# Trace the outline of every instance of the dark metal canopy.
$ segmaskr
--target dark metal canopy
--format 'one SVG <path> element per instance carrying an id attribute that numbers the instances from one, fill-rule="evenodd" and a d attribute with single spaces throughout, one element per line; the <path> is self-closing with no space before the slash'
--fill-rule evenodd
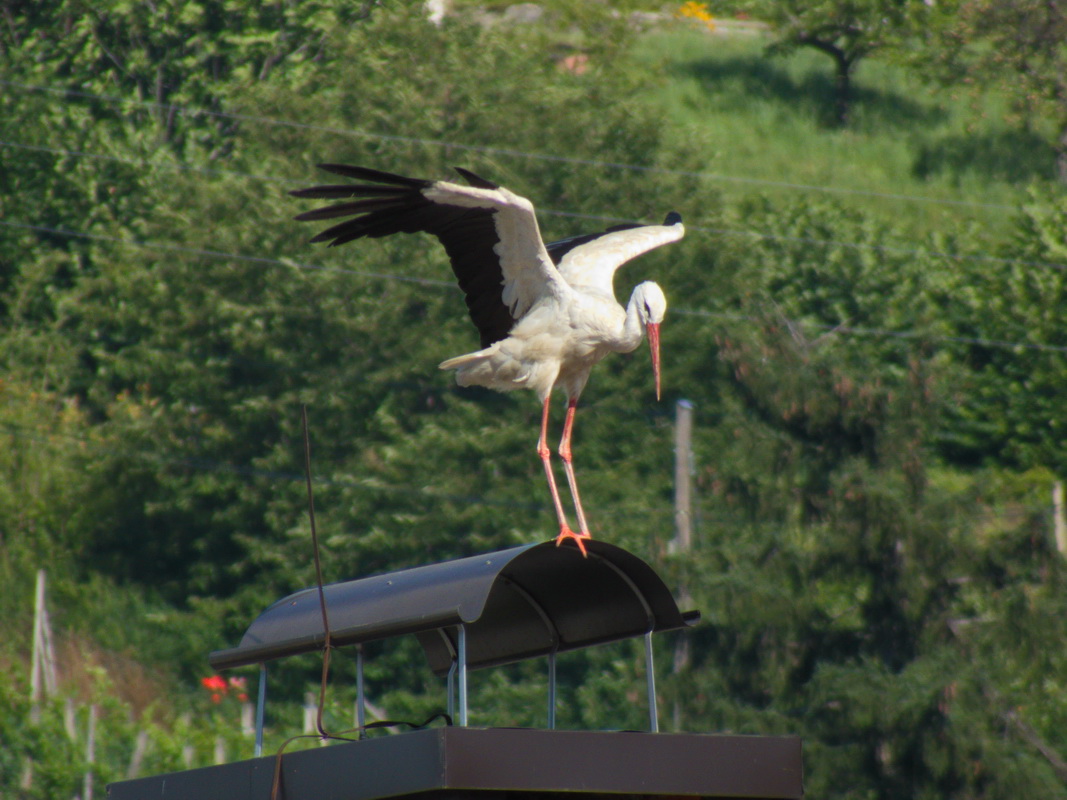
<path id="1" fill-rule="evenodd" d="M 351 645 L 406 634 L 417 634 L 434 672 L 444 675 L 455 661 L 458 625 L 466 630 L 467 665 L 471 668 L 486 667 L 692 625 L 700 618 L 697 611 L 682 613 L 665 584 L 647 563 L 625 550 L 601 541 L 587 541 L 588 559 L 569 543 L 561 547 L 546 542 L 324 586 L 333 646 Z M 231 668 L 322 649 L 325 640 L 317 588 L 307 588 L 275 602 L 250 625 L 237 648 L 213 652 L 208 659 L 215 669 Z"/>

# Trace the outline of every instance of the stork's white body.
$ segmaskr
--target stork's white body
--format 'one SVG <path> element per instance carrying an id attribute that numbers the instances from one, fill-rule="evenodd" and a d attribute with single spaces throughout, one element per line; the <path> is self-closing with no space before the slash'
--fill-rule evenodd
<path id="1" fill-rule="evenodd" d="M 508 337 L 481 350 L 444 361 L 440 368 L 456 370 L 459 385 L 480 385 L 500 391 L 531 388 L 544 404 L 553 388 L 559 388 L 576 401 L 587 382 L 591 368 L 610 352 L 633 352 L 644 338 L 644 324 L 661 322 L 667 304 L 658 286 L 647 282 L 637 287 L 626 310 L 617 302 L 613 287 L 614 272 L 625 262 L 649 250 L 683 237 L 685 228 L 680 224 L 642 227 L 609 233 L 569 251 L 556 266 L 545 248 L 530 201 L 503 188 L 491 190 L 438 181 L 425 195 L 432 201 L 446 205 L 495 209 L 493 220 L 500 241 L 495 245 L 504 279 L 503 297 L 516 321 Z M 641 319 L 642 304 L 648 302 L 658 312 L 655 319 Z"/>
<path id="2" fill-rule="evenodd" d="M 481 350 L 447 360 L 440 365 L 442 369 L 456 369 L 458 383 L 463 386 L 478 385 L 501 391 L 529 389 L 535 392 L 542 403 L 547 400 L 552 389 L 559 388 L 570 398 L 577 399 L 583 390 L 593 366 L 611 352 L 633 352 L 645 337 L 636 312 L 632 314 L 632 324 L 627 326 L 627 314 L 614 297 L 593 291 L 573 289 L 560 297 L 548 297 L 538 301 L 516 325 L 508 337 Z"/>
<path id="3" fill-rule="evenodd" d="M 319 234 L 312 241 L 331 240 L 333 246 L 356 238 L 422 231 L 436 235 L 448 251 L 454 272 L 466 294 L 469 312 L 483 339 L 481 350 L 445 360 L 440 367 L 455 370 L 460 385 L 479 385 L 501 391 L 530 388 L 542 402 L 542 424 L 537 449 L 544 465 L 560 527 L 558 542 L 573 537 L 584 555 L 581 538 L 590 536 L 573 472 L 570 442 L 576 405 L 593 366 L 610 352 L 632 352 L 648 332 L 659 395 L 659 327 L 667 307 L 662 290 L 652 281 L 638 284 L 625 309 L 614 298 L 613 275 L 623 263 L 651 249 L 681 239 L 685 232 L 679 216 L 671 214 L 664 225 L 625 226 L 549 244 L 543 242 L 531 201 L 464 170 L 458 170 L 471 185 L 416 180 L 360 167 L 321 165 L 328 171 L 373 183 L 360 185 L 325 186 L 294 192 L 297 196 L 325 198 L 368 197 L 302 214 L 304 220 L 354 217 Z M 546 440 L 551 389 L 560 388 L 569 399 L 560 450 L 581 529 L 576 533 L 570 529 L 557 491 Z"/>

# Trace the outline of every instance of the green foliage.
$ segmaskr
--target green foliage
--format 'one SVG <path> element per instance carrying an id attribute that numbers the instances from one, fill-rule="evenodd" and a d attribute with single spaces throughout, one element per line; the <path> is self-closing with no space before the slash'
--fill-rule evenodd
<path id="1" fill-rule="evenodd" d="M 669 76 L 669 81 L 656 81 L 647 89 L 646 100 L 662 108 L 670 123 L 664 133 L 668 147 L 676 141 L 682 168 L 699 170 L 733 208 L 765 195 L 773 203 L 825 197 L 890 223 L 901 240 L 894 245 L 909 250 L 929 237 L 965 237 L 977 251 L 986 249 L 1009 233 L 1012 209 L 1025 203 L 1032 184 L 1051 179 L 1055 155 L 1040 120 L 1027 129 L 1012 110 L 1010 96 L 1002 92 L 982 92 L 958 85 L 934 87 L 917 72 L 892 61 L 869 59 L 858 74 L 849 128 L 828 131 L 821 121 L 834 88 L 818 55 L 808 51 L 767 59 L 762 36 L 712 36 L 660 31 L 640 39 L 636 54 L 653 71 Z M 704 155 L 695 163 L 683 160 L 695 144 Z M 739 236 L 762 233 L 741 219 Z"/>
<path id="2" fill-rule="evenodd" d="M 942 435 L 945 448 L 953 458 L 972 463 L 990 461 L 1022 467 L 1045 466 L 1061 476 L 1067 468 L 1064 445 L 1067 425 L 1059 398 L 1063 394 L 1067 347 L 1059 310 L 1067 298 L 1067 273 L 1063 270 L 1067 247 L 1063 234 L 1067 208 L 1061 197 L 1036 194 L 1019 218 L 1013 238 L 1000 249 L 1001 257 L 957 274 L 944 304 L 963 340 L 953 348 L 957 359 L 967 366 L 968 379 L 957 387 L 951 418 Z"/>
<path id="3" fill-rule="evenodd" d="M 1051 130 L 1050 140 L 1057 154 L 1055 176 L 1062 184 L 1067 178 L 1067 59 L 1062 46 L 1067 30 L 1067 14 L 1060 4 L 1026 0 L 991 2 L 987 0 L 955 0 L 947 3 L 916 5 L 915 25 L 921 46 L 913 49 L 909 55 L 929 76 L 949 84 L 997 86 L 1011 98 L 1012 112 L 1020 118 L 1025 126 Z"/>
<path id="4" fill-rule="evenodd" d="M 831 58 L 834 64 L 835 98 L 833 114 L 828 119 L 840 127 L 849 123 L 852 100 L 851 76 L 858 63 L 874 52 L 892 46 L 904 35 L 911 0 L 825 0 L 813 2 L 751 0 L 729 4 L 732 9 L 745 13 L 768 24 L 773 38 L 768 48 L 768 54 L 787 54 L 802 48 L 810 48 Z"/>
<path id="5" fill-rule="evenodd" d="M 28 760 L 34 763 L 33 797 L 74 794 L 83 770 L 79 743 L 66 735 L 62 701 L 45 703 L 32 727 L 25 680 L 34 572 L 47 565 L 60 646 L 86 666 L 63 678 L 82 735 L 86 703 L 100 708 L 99 781 L 124 778 L 141 730 L 148 736 L 142 771 L 165 771 L 209 763 L 219 735 L 235 758 L 249 753 L 232 696 L 213 704 L 199 685 L 205 652 L 234 643 L 251 617 L 279 596 L 312 583 L 300 411 L 308 409 L 317 519 L 328 581 L 548 539 L 555 525 L 534 446 L 540 410 L 531 398 L 455 388 L 436 363 L 477 346 L 437 244 L 417 236 L 368 241 L 331 251 L 312 248 L 287 189 L 318 182 L 317 161 L 350 161 L 432 178 L 464 165 L 535 199 L 548 239 L 611 223 L 582 215 L 654 220 L 676 207 L 691 230 L 684 243 L 644 257 L 618 275 L 619 295 L 648 275 L 664 285 L 672 306 L 663 332 L 666 402 L 655 404 L 645 351 L 600 364 L 577 417 L 575 456 L 594 533 L 644 556 L 689 593 L 707 622 L 689 634 L 690 666 L 661 678 L 661 709 L 686 730 L 802 734 L 810 793 L 832 797 L 1062 797 L 1056 754 L 1067 753 L 1061 664 L 1063 563 L 1050 547 L 1044 507 L 1053 475 L 1063 474 L 1061 296 L 1067 214 L 1058 194 L 1038 189 L 1020 218 L 939 201 L 1013 204 L 1044 155 L 1003 157 L 1000 143 L 1034 142 L 1002 117 L 1002 95 L 970 115 L 963 100 L 918 97 L 916 77 L 871 60 L 846 133 L 820 125 L 828 87 L 814 54 L 762 60 L 761 45 L 668 31 L 640 39 L 606 4 L 553 4 L 545 26 L 481 26 L 473 9 L 433 27 L 420 4 L 169 4 L 150 16 L 142 3 L 14 5 L 0 40 L 0 137 L 18 157 L 0 160 L 0 364 L 0 581 L 0 609 L 16 630 L 0 651 L 1 792 L 13 793 Z M 642 728 L 646 721 L 641 643 L 626 642 L 560 657 L 559 724 L 573 728 Z M 367 646 L 367 694 L 389 717 L 420 721 L 444 706 L 444 681 L 429 674 L 416 641 L 409 639 Z M 544 725 L 545 665 L 527 662 L 471 676 L 472 714 L 477 725 Z M 686 556 L 671 555 L 671 401 L 685 397 L 696 404 L 697 544 Z M 304 693 L 319 680 L 320 659 L 310 656 L 272 665 L 267 750 L 298 731 Z M 352 725 L 353 654 L 335 653 L 325 718 L 331 731 Z M 23 31 L 61 23 L 65 38 L 24 35 Z M 895 194 L 938 200 L 906 213 Z M 826 183 L 834 203 L 794 193 Z M 661 666 L 675 641 L 656 641 Z M 715 181 L 719 171 L 754 183 Z"/>

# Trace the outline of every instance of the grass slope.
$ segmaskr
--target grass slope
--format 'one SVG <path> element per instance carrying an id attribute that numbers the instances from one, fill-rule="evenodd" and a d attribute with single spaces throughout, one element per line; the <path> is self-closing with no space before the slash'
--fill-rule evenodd
<path id="1" fill-rule="evenodd" d="M 1053 173 L 1054 154 L 1041 124 L 1026 126 L 1003 96 L 931 86 L 913 70 L 872 57 L 860 64 L 855 75 L 853 117 L 847 130 L 830 126 L 834 80 L 829 59 L 813 51 L 769 57 L 763 53 L 768 39 L 762 34 L 712 34 L 669 30 L 643 36 L 634 56 L 650 70 L 649 101 L 660 104 L 677 140 L 699 145 L 707 157 L 702 168 L 730 204 L 756 192 L 773 196 L 801 193 L 812 198 L 829 198 L 883 217 L 917 234 L 972 221 L 995 234 L 1009 214 L 1005 211 L 1024 202 L 1030 185 L 1045 183 Z"/>

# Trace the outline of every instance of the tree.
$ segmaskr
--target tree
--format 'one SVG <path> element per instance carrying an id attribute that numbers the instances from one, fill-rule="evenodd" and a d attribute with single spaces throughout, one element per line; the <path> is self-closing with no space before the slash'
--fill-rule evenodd
<path id="1" fill-rule="evenodd" d="M 1056 129 L 1053 145 L 1056 152 L 1056 171 L 1059 182 L 1067 182 L 1067 54 L 1062 46 L 1067 34 L 1067 10 L 1063 3 L 1040 0 L 952 0 L 920 6 L 914 20 L 924 46 L 913 52 L 913 60 L 927 74 L 947 84 L 959 86 L 978 85 L 996 88 L 1010 96 L 1016 112 L 1027 126 L 1044 117 L 1054 118 Z"/>
<path id="2" fill-rule="evenodd" d="M 774 40 L 768 49 L 769 53 L 788 53 L 801 48 L 812 48 L 829 56 L 834 64 L 835 95 L 833 120 L 836 125 L 844 126 L 848 123 L 852 99 L 852 77 L 859 62 L 874 52 L 895 43 L 901 34 L 910 0 L 824 0 L 820 2 L 751 0 L 736 4 L 737 8 L 770 25 Z"/>
<path id="3" fill-rule="evenodd" d="M 1060 399 L 1067 390 L 1067 338 L 1058 311 L 1067 300 L 1067 239 L 1067 203 L 1055 194 L 1036 193 L 1018 218 L 1011 240 L 1000 249 L 998 259 L 978 261 L 954 274 L 940 301 L 959 341 L 952 346 L 955 360 L 964 367 L 939 439 L 946 457 L 957 463 L 971 465 L 992 464 L 1019 469 L 1044 467 L 1060 475 L 1067 475 L 1067 415 Z"/>
<path id="4" fill-rule="evenodd" d="M 1059 687 L 1051 684 L 1029 695 L 1034 682 L 1011 677 L 1044 663 L 1032 648 L 1020 653 L 1017 624 L 1041 641 L 1057 641 L 1062 567 L 1034 501 L 1048 486 L 1031 479 L 1010 490 L 993 475 L 954 474 L 938 464 L 932 444 L 956 377 L 954 365 L 920 336 L 878 336 L 877 331 L 916 334 L 936 321 L 943 283 L 931 258 L 896 252 L 890 231 L 853 212 L 818 203 L 776 206 L 753 204 L 739 214 L 775 236 L 721 253 L 720 268 L 734 276 L 734 294 L 723 295 L 727 307 L 738 300 L 738 313 L 717 324 L 717 335 L 691 335 L 690 347 L 704 374 L 722 374 L 732 391 L 713 411 L 714 424 L 696 425 L 700 532 L 693 554 L 667 567 L 689 588 L 707 621 L 691 633 L 693 665 L 664 690 L 681 698 L 687 727 L 752 734 L 794 732 L 805 739 L 807 789 L 821 796 L 1007 798 L 1026 793 L 1064 797 L 1058 771 L 1065 740 L 1057 727 Z"/>
<path id="5" fill-rule="evenodd" d="M 615 43 L 591 47 L 593 67 L 582 76 L 558 67 L 547 30 L 486 29 L 458 19 L 437 30 L 415 8 L 380 12 L 320 42 L 316 59 L 286 59 L 261 82 L 239 69 L 210 87 L 219 113 L 235 150 L 187 148 L 185 162 L 164 151 L 145 164 L 121 144 L 158 124 L 138 111 L 114 118 L 114 139 L 87 141 L 95 160 L 45 152 L 5 201 L 27 213 L 33 196 L 71 185 L 69 210 L 44 221 L 53 231 L 25 233 L 11 259 L 22 267 L 12 280 L 2 355 L 7 363 L 48 376 L 57 392 L 76 397 L 99 435 L 95 496 L 111 499 L 84 540 L 94 564 L 119 580 L 144 581 L 180 605 L 202 597 L 232 597 L 249 612 L 267 596 L 310 582 L 299 423 L 301 404 L 310 406 L 315 470 L 328 478 L 317 499 L 334 579 L 539 538 L 548 504 L 531 500 L 524 487 L 542 480 L 533 450 L 537 422 L 520 398 L 455 390 L 435 366 L 443 357 L 469 350 L 474 343 L 438 244 L 429 238 L 403 237 L 330 252 L 306 244 L 314 231 L 287 221 L 302 208 L 274 180 L 281 174 L 316 183 L 315 161 L 347 158 L 415 174 L 443 177 L 458 157 L 433 143 L 441 138 L 467 145 L 462 162 L 520 190 L 536 185 L 538 205 L 603 212 L 603 196 L 630 216 L 660 215 L 669 202 L 655 199 L 669 180 L 654 174 L 624 181 L 595 167 L 499 156 L 499 150 L 566 151 L 578 158 L 654 163 L 658 136 L 652 111 L 635 104 L 636 86 L 624 71 L 608 68 Z M 622 359 L 604 378 L 606 385 L 649 388 Z M 78 220 L 97 220 L 91 239 L 63 235 Z M 197 117 L 178 114 L 174 136 L 184 141 Z M 94 97 L 62 103 L 71 116 L 96 106 Z M 544 124 L 564 117 L 585 132 L 581 142 L 571 142 L 571 128 Z M 552 226 L 562 237 L 590 225 L 563 219 Z M 599 420 L 592 413 L 576 435 L 593 438 Z M 634 470 L 647 469 L 647 459 L 630 462 L 610 438 L 617 457 Z M 413 30 L 434 46 L 412 50 Z M 372 134 L 404 130 L 407 142 Z M 605 480 L 605 499 L 619 496 L 619 487 Z M 389 65 L 389 80 L 364 80 Z M 494 74 L 494 81 L 471 81 L 470 73 Z M 487 489 L 470 497 L 475 475 Z M 302 122 L 298 125 L 271 125 L 272 117 Z M 23 103 L 24 125 L 35 118 Z"/>

